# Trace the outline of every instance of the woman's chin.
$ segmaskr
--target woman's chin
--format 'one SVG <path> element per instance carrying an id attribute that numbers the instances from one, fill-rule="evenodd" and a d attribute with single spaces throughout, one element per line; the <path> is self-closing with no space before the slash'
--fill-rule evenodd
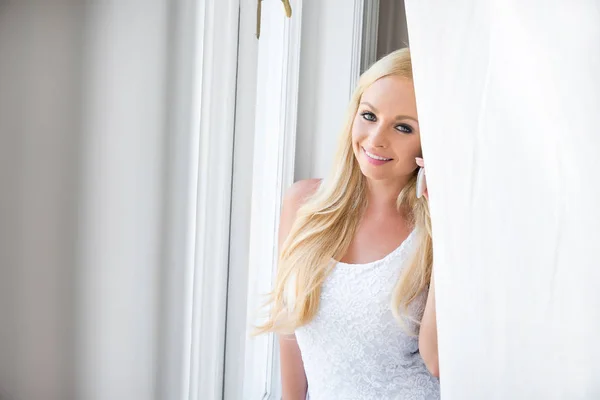
<path id="1" fill-rule="evenodd" d="M 361 166 L 361 171 L 363 175 L 364 176 L 369 180 L 377 181 L 390 179 L 392 177 L 390 173 L 386 171 L 382 171 L 381 169 L 373 168 L 369 166 Z"/>

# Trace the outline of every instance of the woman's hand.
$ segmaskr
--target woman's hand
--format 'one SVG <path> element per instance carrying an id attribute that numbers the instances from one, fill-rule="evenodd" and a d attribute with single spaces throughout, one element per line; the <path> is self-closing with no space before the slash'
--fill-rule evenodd
<path id="1" fill-rule="evenodd" d="M 418 166 L 421 167 L 418 178 L 417 183 L 417 198 L 424 196 L 428 201 L 428 192 L 425 173 L 425 167 L 423 158 L 417 157 L 415 159 Z"/>

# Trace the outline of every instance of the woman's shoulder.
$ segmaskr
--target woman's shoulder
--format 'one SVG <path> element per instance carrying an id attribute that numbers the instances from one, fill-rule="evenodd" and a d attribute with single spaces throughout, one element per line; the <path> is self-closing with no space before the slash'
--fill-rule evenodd
<path id="1" fill-rule="evenodd" d="M 320 179 L 306 179 L 295 182 L 290 188 L 288 188 L 283 199 L 280 224 L 281 224 L 280 232 L 286 234 L 296 217 L 296 213 L 305 202 L 317 191 L 321 184 L 322 180 Z"/>
<path id="2" fill-rule="evenodd" d="M 303 205 L 318 189 L 321 185 L 322 179 L 305 179 L 296 182 L 292 185 L 288 189 L 285 194 L 284 199 L 284 205 L 288 204 L 287 205 L 297 209 Z"/>

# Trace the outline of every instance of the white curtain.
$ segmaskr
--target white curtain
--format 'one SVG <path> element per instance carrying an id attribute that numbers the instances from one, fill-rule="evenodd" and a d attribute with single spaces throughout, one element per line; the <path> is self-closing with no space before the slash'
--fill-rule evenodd
<path id="1" fill-rule="evenodd" d="M 433 227 L 442 392 L 442 399 L 600 399 L 600 305 L 598 245 L 600 241 L 600 131 L 600 5 L 597 0 L 567 1 L 465 0 L 450 2 L 408 0 L 406 4 L 420 120 L 431 200 Z"/>

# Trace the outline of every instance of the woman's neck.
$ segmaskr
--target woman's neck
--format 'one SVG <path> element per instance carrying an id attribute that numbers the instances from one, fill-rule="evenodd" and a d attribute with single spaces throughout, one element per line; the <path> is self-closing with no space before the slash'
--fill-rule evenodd
<path id="1" fill-rule="evenodd" d="M 394 211 L 398 212 L 397 203 L 399 194 L 406 184 L 406 182 L 395 180 L 394 182 L 386 181 L 379 181 L 367 180 L 367 192 L 368 208 L 379 212 Z"/>

